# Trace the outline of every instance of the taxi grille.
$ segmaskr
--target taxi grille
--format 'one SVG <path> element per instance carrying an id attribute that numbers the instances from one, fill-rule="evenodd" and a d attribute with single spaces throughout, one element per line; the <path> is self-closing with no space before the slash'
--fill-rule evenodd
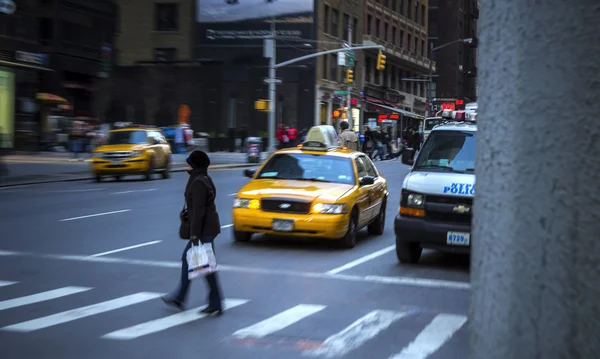
<path id="1" fill-rule="evenodd" d="M 103 156 L 105 159 L 116 160 L 121 159 L 125 159 L 131 157 L 133 152 L 131 151 L 121 151 L 117 152 L 105 152 Z"/>
<path id="2" fill-rule="evenodd" d="M 307 201 L 303 201 L 282 199 L 261 199 L 261 209 L 266 212 L 290 213 L 297 214 L 308 214 L 310 211 L 311 203 Z"/>

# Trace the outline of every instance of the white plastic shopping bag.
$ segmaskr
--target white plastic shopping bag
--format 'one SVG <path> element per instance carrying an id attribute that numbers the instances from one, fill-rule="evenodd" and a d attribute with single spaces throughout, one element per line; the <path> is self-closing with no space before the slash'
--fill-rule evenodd
<path id="1" fill-rule="evenodd" d="M 217 269 L 216 259 L 211 244 L 209 243 L 196 246 L 197 245 L 192 245 L 188 251 L 187 250 L 186 258 L 188 266 L 188 277 L 190 280 L 216 271 Z"/>

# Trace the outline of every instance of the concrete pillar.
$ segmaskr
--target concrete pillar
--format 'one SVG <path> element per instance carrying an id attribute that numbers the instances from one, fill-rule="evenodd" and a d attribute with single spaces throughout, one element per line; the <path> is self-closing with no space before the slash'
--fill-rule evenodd
<path id="1" fill-rule="evenodd" d="M 474 213 L 472 267 L 472 294 L 470 322 L 471 338 L 470 357 L 490 359 L 571 358 L 591 359 L 600 358 L 600 63 L 600 7 L 597 0 L 545 1 L 498 1 L 483 2 L 479 24 L 480 39 L 479 68 L 480 81 L 477 152 L 477 186 Z"/>
<path id="2" fill-rule="evenodd" d="M 328 99 L 327 105 L 326 124 L 328 125 L 332 125 L 332 120 L 331 116 L 333 111 L 333 101 L 332 96 L 334 95 L 330 95 Z"/>
<path id="3" fill-rule="evenodd" d="M 314 122 L 313 122 L 315 126 L 320 125 L 321 123 L 321 100 L 322 94 L 319 86 L 315 84 L 315 95 Z"/>

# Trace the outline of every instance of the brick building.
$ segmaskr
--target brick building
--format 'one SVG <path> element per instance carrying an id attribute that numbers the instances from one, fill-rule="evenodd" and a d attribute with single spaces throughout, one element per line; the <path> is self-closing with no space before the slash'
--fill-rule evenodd
<path id="1" fill-rule="evenodd" d="M 465 103 L 476 101 L 477 97 L 476 91 L 477 63 L 476 49 L 477 45 L 477 20 L 479 16 L 479 6 L 477 0 L 429 0 L 429 15 L 430 19 L 429 28 L 429 34 L 432 48 L 440 47 L 446 44 L 455 43 L 440 49 L 432 54 L 432 58 L 439 64 L 437 71 L 438 77 L 434 78 L 434 89 L 431 97 L 436 99 L 436 105 L 454 100 L 461 100 Z M 474 40 L 470 43 L 465 43 L 457 40 L 469 38 Z"/>

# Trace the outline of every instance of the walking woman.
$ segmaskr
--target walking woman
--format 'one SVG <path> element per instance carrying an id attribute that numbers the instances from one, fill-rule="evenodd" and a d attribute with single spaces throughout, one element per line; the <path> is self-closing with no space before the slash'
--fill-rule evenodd
<path id="1" fill-rule="evenodd" d="M 184 310 L 186 301 L 190 286 L 190 281 L 188 277 L 188 267 L 186 255 L 192 245 L 211 243 L 214 252 L 214 240 L 220 232 L 220 223 L 215 203 L 216 193 L 216 187 L 207 172 L 210 162 L 208 155 L 202 151 L 196 150 L 190 154 L 186 161 L 190 167 L 188 172 L 190 176 L 185 191 L 185 201 L 188 213 L 190 229 L 190 238 L 183 252 L 182 258 L 181 277 L 179 286 L 176 290 L 161 298 L 165 303 L 180 310 Z M 222 298 L 217 273 L 213 272 L 205 276 L 209 288 L 208 305 L 201 313 L 222 315 Z"/>

